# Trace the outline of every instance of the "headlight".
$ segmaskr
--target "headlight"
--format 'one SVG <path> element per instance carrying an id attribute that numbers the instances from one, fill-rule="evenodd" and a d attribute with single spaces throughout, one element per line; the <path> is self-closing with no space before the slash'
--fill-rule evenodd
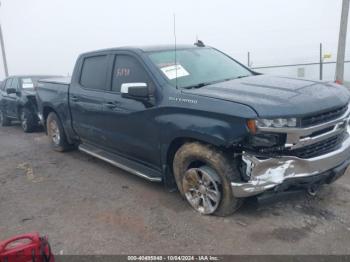
<path id="1" fill-rule="evenodd" d="M 296 127 L 297 125 L 297 119 L 295 118 L 279 118 L 275 119 L 260 119 L 256 120 L 256 123 L 257 127 L 264 128 L 279 128 L 292 127 Z"/>

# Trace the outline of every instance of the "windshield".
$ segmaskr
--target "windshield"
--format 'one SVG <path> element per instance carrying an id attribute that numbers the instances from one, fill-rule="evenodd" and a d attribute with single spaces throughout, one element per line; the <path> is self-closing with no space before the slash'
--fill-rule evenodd
<path id="1" fill-rule="evenodd" d="M 175 50 L 167 51 L 153 52 L 148 55 L 152 61 L 174 87 L 176 84 L 176 77 L 177 79 L 177 86 L 181 88 L 188 88 L 223 81 L 252 75 L 252 73 L 229 57 L 222 53 L 212 48 L 196 48 L 192 49 L 187 49 L 177 50 L 176 57 L 176 62 L 177 66 L 175 67 Z"/>
<path id="2" fill-rule="evenodd" d="M 34 89 L 34 79 L 32 78 L 22 78 L 21 80 L 22 84 L 21 82 L 21 87 L 24 89 Z M 35 83 L 37 81 L 36 79 Z"/>

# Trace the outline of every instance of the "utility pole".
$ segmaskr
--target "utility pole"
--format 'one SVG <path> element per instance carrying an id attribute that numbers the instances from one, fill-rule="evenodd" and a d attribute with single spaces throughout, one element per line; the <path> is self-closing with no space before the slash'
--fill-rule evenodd
<path id="1" fill-rule="evenodd" d="M 248 52 L 247 59 L 247 65 L 250 69 L 251 64 L 250 59 L 250 52 Z"/>
<path id="2" fill-rule="evenodd" d="M 349 8 L 350 4 L 350 0 L 343 0 L 340 27 L 337 58 L 336 71 L 336 82 L 341 83 L 341 85 L 344 81 L 344 62 L 345 60 L 346 42 L 347 26 L 348 22 Z"/>
<path id="3" fill-rule="evenodd" d="M 321 42 L 320 45 L 320 77 L 319 75 L 320 80 L 323 80 L 323 47 Z"/>
<path id="4" fill-rule="evenodd" d="M 2 53 L 3 62 L 4 66 L 5 77 L 8 77 L 9 76 L 8 72 L 8 68 L 7 64 L 5 48 L 4 44 L 4 40 L 2 30 L 1 23 L 0 25 L 0 41 Z M 1 3 L 0 1 L 0 5 L 1 7 Z"/>
<path id="5" fill-rule="evenodd" d="M 0 40 L 2 52 L 2 55 L 4 67 L 5 77 L 8 77 L 9 76 L 8 72 L 8 68 L 7 64 L 6 55 L 4 43 L 2 30 L 1 25 L 0 23 Z"/>

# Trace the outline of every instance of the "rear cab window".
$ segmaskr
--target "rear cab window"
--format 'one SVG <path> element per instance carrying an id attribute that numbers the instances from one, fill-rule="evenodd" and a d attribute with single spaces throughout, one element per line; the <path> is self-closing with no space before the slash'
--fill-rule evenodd
<path id="1" fill-rule="evenodd" d="M 106 55 L 95 55 L 93 56 L 84 58 L 81 71 L 80 81 L 80 85 L 85 88 L 89 89 L 100 90 L 106 90 L 106 79 L 108 67 L 108 56 Z"/>

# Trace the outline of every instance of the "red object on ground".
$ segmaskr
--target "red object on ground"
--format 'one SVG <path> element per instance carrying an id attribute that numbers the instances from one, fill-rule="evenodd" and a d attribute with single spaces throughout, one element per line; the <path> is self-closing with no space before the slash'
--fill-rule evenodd
<path id="1" fill-rule="evenodd" d="M 47 237 L 42 237 L 37 233 L 30 233 L 16 236 L 10 239 L 0 242 L 0 262 L 33 262 L 31 261 L 40 262 L 54 262 L 54 257 L 51 250 Z"/>

